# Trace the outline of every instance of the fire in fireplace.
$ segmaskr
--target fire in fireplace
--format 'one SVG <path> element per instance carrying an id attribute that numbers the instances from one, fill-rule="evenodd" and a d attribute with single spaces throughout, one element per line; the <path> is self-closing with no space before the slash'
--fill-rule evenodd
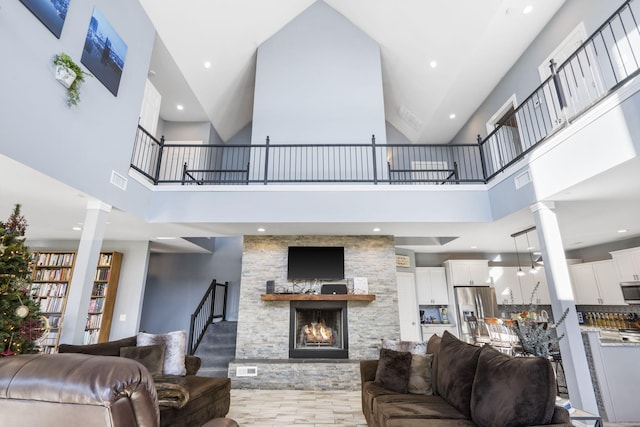
<path id="1" fill-rule="evenodd" d="M 290 317 L 290 345 L 289 352 L 290 358 L 348 358 L 347 308 L 347 301 L 292 301 Z"/>

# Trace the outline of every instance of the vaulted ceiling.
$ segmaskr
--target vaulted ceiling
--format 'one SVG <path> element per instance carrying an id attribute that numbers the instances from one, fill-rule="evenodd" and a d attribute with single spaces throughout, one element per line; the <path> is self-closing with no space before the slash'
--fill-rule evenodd
<path id="1" fill-rule="evenodd" d="M 565 0 L 322 0 L 375 40 L 380 45 L 386 120 L 414 143 L 446 143 L 451 140 L 562 4 Z M 163 0 L 140 0 L 157 30 L 158 38 L 152 59 L 150 79 L 163 96 L 161 118 L 170 121 L 210 121 L 225 142 L 251 122 L 257 48 L 316 0 L 185 0 L 178 2 Z M 181 112 L 175 108 L 178 104 L 185 106 Z"/>

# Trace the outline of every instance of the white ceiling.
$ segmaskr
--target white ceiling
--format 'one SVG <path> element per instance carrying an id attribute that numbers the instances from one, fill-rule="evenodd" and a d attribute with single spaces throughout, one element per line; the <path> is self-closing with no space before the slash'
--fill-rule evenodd
<path id="1" fill-rule="evenodd" d="M 446 143 L 450 141 L 562 4 L 565 0 L 323 0 L 380 44 L 386 120 L 415 143 Z M 150 79 L 163 96 L 161 118 L 170 121 L 210 121 L 225 142 L 251 122 L 257 47 L 312 4 L 315 0 L 190 0 L 176 1 L 140 0 L 156 28 L 160 40 L 153 54 Z M 522 13 L 526 5 L 534 6 L 529 14 Z M 204 68 L 205 61 L 211 62 L 211 69 Z M 181 112 L 175 108 L 179 103 L 185 107 Z M 431 61 L 437 61 L 437 68 L 430 67 Z M 456 119 L 449 119 L 450 114 L 456 114 Z"/>
<path id="2" fill-rule="evenodd" d="M 451 139 L 561 4 L 563 0 L 392 0 L 325 0 L 333 7 L 376 40 L 381 46 L 387 120 L 415 142 L 447 142 Z M 163 96 L 162 119 L 176 121 L 211 121 L 225 141 L 251 121 L 256 47 L 311 4 L 313 0 L 140 0 L 157 28 L 161 42 L 156 44 L 152 58 L 150 78 Z M 384 234 L 420 238 L 420 244 L 411 243 L 404 246 L 423 252 L 514 252 L 510 234 L 533 225 L 531 213 L 526 209 L 489 224 L 463 223 L 286 223 L 168 224 L 148 223 L 116 209 L 111 212 L 105 234 L 105 240 L 150 240 L 155 251 L 204 251 L 182 239 L 158 241 L 159 236 L 178 237 L 237 236 L 255 234 L 258 226 L 266 227 L 269 234 L 371 234 L 374 226 L 381 227 Z M 559 220 L 566 249 L 574 249 L 640 235 L 640 161 L 636 160 L 557 195 Z M 90 197 L 0 155 L 0 171 L 10 185 L 0 185 L 0 220 L 8 217 L 15 203 L 21 203 L 28 222 L 28 243 L 32 246 L 43 240 L 79 240 L 80 232 L 71 229 L 84 221 L 85 209 Z M 435 237 L 458 237 L 443 245 L 428 244 Z M 535 5 L 529 15 L 522 14 L 525 3 Z M 181 113 L 174 108 L 179 102 L 186 107 Z M 434 69 L 429 66 L 430 60 L 438 60 L 438 67 Z M 213 62 L 210 70 L 203 67 L 205 60 Z M 617 234 L 619 228 L 630 229 L 627 234 Z M 448 120 L 449 113 L 456 113 L 456 120 Z"/>

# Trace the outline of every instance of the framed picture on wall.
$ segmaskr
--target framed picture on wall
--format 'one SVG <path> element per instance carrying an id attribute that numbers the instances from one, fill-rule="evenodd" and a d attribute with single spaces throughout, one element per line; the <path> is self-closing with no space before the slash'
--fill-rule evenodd
<path id="1" fill-rule="evenodd" d="M 19 0 L 59 39 L 66 18 L 69 2 L 71 0 Z"/>
<path id="2" fill-rule="evenodd" d="M 115 96 L 117 96 L 122 73 L 124 67 L 127 50 L 127 45 L 118 34 L 100 11 L 94 7 L 87 34 L 82 54 L 81 61 L 91 72 Z"/>

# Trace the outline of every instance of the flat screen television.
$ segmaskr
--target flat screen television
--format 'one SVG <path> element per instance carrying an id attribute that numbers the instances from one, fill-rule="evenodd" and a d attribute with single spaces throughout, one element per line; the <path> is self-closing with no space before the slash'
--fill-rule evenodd
<path id="1" fill-rule="evenodd" d="M 344 279 L 344 247 L 322 247 L 300 246 L 292 246 L 288 248 L 288 267 L 287 276 L 288 280 L 339 280 Z"/>

